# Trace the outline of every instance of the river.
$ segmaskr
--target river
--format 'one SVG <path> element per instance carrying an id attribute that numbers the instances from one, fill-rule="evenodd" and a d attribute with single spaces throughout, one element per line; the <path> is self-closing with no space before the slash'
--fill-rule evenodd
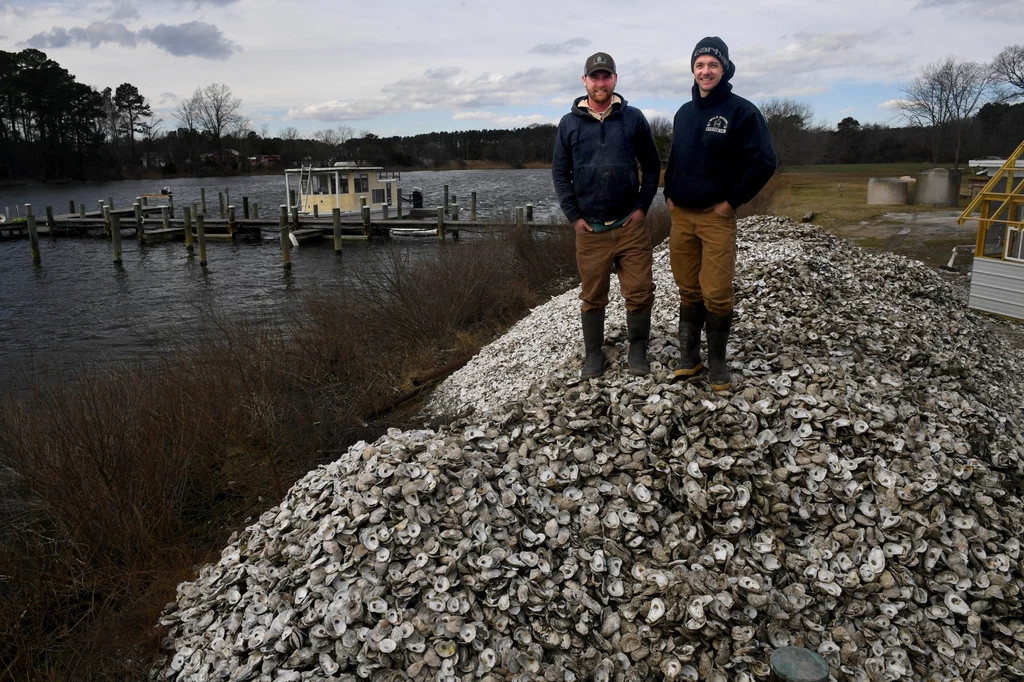
<path id="1" fill-rule="evenodd" d="M 330 240 L 293 249 L 291 270 L 283 269 L 278 241 L 268 239 L 261 242 L 208 242 L 208 266 L 202 267 L 180 241 L 158 242 L 140 248 L 134 239 L 125 238 L 122 267 L 113 265 L 109 242 L 96 238 L 41 238 L 41 264 L 33 265 L 27 239 L 0 240 L 0 394 L 16 389 L 31 375 L 87 368 L 113 358 L 146 357 L 190 338 L 216 315 L 266 321 L 279 320 L 302 301 L 302 296 L 316 288 L 327 291 L 355 278 L 362 269 L 372 268 L 384 245 L 345 241 L 341 258 L 335 256 Z M 260 204 L 262 216 L 285 202 L 284 175 L 33 185 L 0 188 L 0 212 L 9 208 L 12 217 L 30 203 L 36 215 L 44 215 L 47 204 L 58 214 L 67 213 L 69 199 L 95 210 L 100 199 L 113 198 L 115 208 L 129 206 L 136 196 L 170 187 L 178 207 L 199 200 L 200 188 L 205 188 L 208 210 L 216 211 L 217 192 L 227 189 L 240 214 L 243 195 Z M 470 192 L 477 191 L 479 216 L 507 215 L 512 207 L 533 203 L 537 220 L 559 215 L 549 169 L 528 170 L 415 171 L 402 174 L 401 187 L 406 196 L 414 186 L 422 189 L 426 208 L 443 203 L 443 185 L 447 184 L 462 206 L 468 207 Z M 412 254 L 439 247 L 433 240 L 401 242 Z"/>

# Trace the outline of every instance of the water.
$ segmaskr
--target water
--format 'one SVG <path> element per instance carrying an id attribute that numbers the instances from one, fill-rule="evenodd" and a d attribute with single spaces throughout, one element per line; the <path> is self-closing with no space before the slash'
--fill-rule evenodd
<path id="1" fill-rule="evenodd" d="M 114 357 L 147 356 L 192 337 L 217 315 L 236 316 L 272 323 L 282 320 L 313 289 L 331 292 L 373 266 L 386 246 L 345 241 L 341 258 L 335 256 L 331 240 L 292 249 L 292 269 L 284 270 L 277 238 L 260 242 L 208 242 L 208 265 L 202 268 L 181 241 L 159 242 L 140 248 L 132 237 L 124 238 L 122 267 L 113 265 L 109 241 L 97 238 L 58 238 L 40 238 L 41 265 L 33 266 L 27 239 L 0 240 L 0 393 L 13 388 L 25 369 L 44 372 L 86 368 Z M 0 211 L 30 203 L 38 216 L 51 204 L 57 214 L 66 213 L 69 198 L 95 209 L 98 199 L 113 198 L 115 207 L 128 206 L 139 194 L 157 192 L 164 184 L 173 190 L 177 207 L 199 200 L 199 187 L 206 187 L 208 210 L 217 210 L 217 191 L 229 189 L 232 203 L 240 207 L 243 196 L 275 212 L 285 196 L 283 176 L 236 177 L 0 187 Z M 477 191 L 480 217 L 503 213 L 515 206 L 533 202 L 537 220 L 558 213 L 549 170 L 403 172 L 401 185 L 406 196 L 414 186 L 423 189 L 426 207 L 442 204 L 444 183 L 468 212 L 470 191 Z M 403 242 L 400 247 L 414 254 L 438 248 L 434 240 Z"/>

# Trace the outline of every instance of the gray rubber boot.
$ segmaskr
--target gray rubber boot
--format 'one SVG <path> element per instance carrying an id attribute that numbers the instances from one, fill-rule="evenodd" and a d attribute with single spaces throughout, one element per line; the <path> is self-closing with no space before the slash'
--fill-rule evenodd
<path id="1" fill-rule="evenodd" d="M 650 367 L 647 357 L 647 349 L 650 333 L 651 313 L 648 311 L 644 313 L 627 314 L 626 318 L 627 326 L 627 337 L 629 344 L 627 359 L 630 372 L 635 375 L 642 376 L 650 374 Z"/>
<path id="2" fill-rule="evenodd" d="M 680 357 L 679 366 L 674 372 L 675 377 L 691 377 L 704 368 L 700 353 L 701 343 L 701 332 L 704 326 L 706 309 L 702 303 L 695 305 L 687 305 L 681 303 L 679 317 L 679 341 Z"/>
<path id="3" fill-rule="evenodd" d="M 584 339 L 585 355 L 584 365 L 581 371 L 581 379 L 587 379 L 597 377 L 604 373 L 606 366 L 606 362 L 603 350 L 605 313 L 603 309 L 586 313 L 580 313 Z"/>
<path id="4" fill-rule="evenodd" d="M 732 313 L 722 316 L 713 314 L 709 310 L 706 314 L 706 333 L 708 341 L 708 352 L 709 382 L 712 390 L 719 391 L 729 390 L 731 386 L 731 377 L 726 360 L 726 349 L 731 327 Z"/>

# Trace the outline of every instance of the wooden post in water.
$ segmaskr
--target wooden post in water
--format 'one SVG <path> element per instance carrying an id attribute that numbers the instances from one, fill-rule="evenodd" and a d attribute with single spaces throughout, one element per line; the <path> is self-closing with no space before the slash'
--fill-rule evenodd
<path id="1" fill-rule="evenodd" d="M 69 214 L 72 215 L 76 212 L 75 209 L 76 208 L 74 200 L 69 200 Z"/>
<path id="2" fill-rule="evenodd" d="M 101 218 L 104 216 L 104 205 L 105 205 L 103 200 L 98 200 L 98 208 L 99 214 Z M 109 228 L 107 228 L 107 234 L 109 234 Z"/>
<path id="3" fill-rule="evenodd" d="M 230 199 L 230 192 L 229 188 L 225 188 L 224 192 L 225 200 L 225 205 L 229 205 L 231 204 Z"/>
<path id="4" fill-rule="evenodd" d="M 46 206 L 45 209 L 46 214 L 47 226 L 50 231 L 50 235 L 53 236 L 55 226 L 56 226 L 54 218 L 53 210 L 52 206 Z"/>
<path id="5" fill-rule="evenodd" d="M 449 207 L 449 185 L 444 183 L 443 188 L 443 201 L 444 199 L 443 208 L 444 212 L 447 214 Z"/>
<path id="6" fill-rule="evenodd" d="M 112 231 L 111 210 L 109 206 L 105 206 L 102 211 L 103 215 L 105 233 L 108 237 L 112 235 Z"/>
<path id="7" fill-rule="evenodd" d="M 83 203 L 79 205 L 79 217 L 83 219 L 86 217 L 86 208 L 84 203 Z"/>
<path id="8" fill-rule="evenodd" d="M 456 202 L 451 205 L 452 213 L 452 218 L 455 222 L 459 220 L 459 206 L 457 202 Z"/>
<path id="9" fill-rule="evenodd" d="M 386 204 L 382 204 L 382 219 L 386 221 L 387 220 L 389 219 L 389 205 L 385 203 Z"/>
<path id="10" fill-rule="evenodd" d="M 141 205 L 144 207 L 148 206 L 148 198 L 144 196 L 139 197 L 141 200 Z"/>
<path id="11" fill-rule="evenodd" d="M 108 210 L 108 215 L 110 220 L 111 230 L 111 235 L 113 254 L 113 262 L 117 265 L 122 265 L 122 251 L 120 227 L 120 217 L 115 214 L 110 214 Z"/>
<path id="12" fill-rule="evenodd" d="M 313 208 L 313 218 L 318 220 L 319 216 L 319 205 L 314 203 Z"/>
<path id="13" fill-rule="evenodd" d="M 403 204 L 403 200 L 401 192 L 401 187 L 396 184 L 397 198 L 397 218 L 402 220 L 403 214 L 403 210 L 402 212 Z"/>
<path id="14" fill-rule="evenodd" d="M 370 233 L 370 208 L 364 204 L 361 209 L 361 215 L 363 227 L 363 233 L 365 237 L 369 237 Z"/>
<path id="15" fill-rule="evenodd" d="M 228 232 L 232 240 L 236 239 L 235 238 L 235 207 L 232 205 L 228 205 L 227 212 Z"/>
<path id="16" fill-rule="evenodd" d="M 200 188 L 200 194 L 201 209 L 204 215 L 207 209 L 206 200 L 205 188 Z M 198 216 L 198 212 L 196 215 Z"/>
<path id="17" fill-rule="evenodd" d="M 39 264 L 41 260 L 38 235 L 35 217 L 32 213 L 31 204 L 25 204 L 27 226 L 30 239 L 32 258 L 34 263 Z"/>
<path id="18" fill-rule="evenodd" d="M 333 208 L 332 211 L 333 231 L 334 249 L 335 253 L 340 255 L 342 252 L 341 227 L 341 213 L 340 208 Z"/>
<path id="19" fill-rule="evenodd" d="M 290 188 L 289 193 L 289 198 L 288 209 L 296 205 L 296 190 Z"/>
<path id="20" fill-rule="evenodd" d="M 437 209 L 437 232 L 439 241 L 444 241 L 445 237 L 445 207 L 440 205 Z M 446 194 L 447 192 L 447 185 L 446 187 Z"/>
<path id="21" fill-rule="evenodd" d="M 166 206 L 161 208 L 161 215 L 162 227 L 167 230 L 170 226 L 169 221 L 169 210 Z"/>
<path id="22" fill-rule="evenodd" d="M 223 192 L 219 191 L 218 193 L 219 211 L 220 218 L 223 219 L 225 218 L 225 198 Z"/>
<path id="23" fill-rule="evenodd" d="M 192 229 L 192 212 L 188 206 L 183 207 L 183 217 L 185 228 L 185 239 L 186 249 L 190 252 L 194 252 Z"/>
<path id="24" fill-rule="evenodd" d="M 204 266 L 207 264 L 205 230 L 205 216 L 202 214 L 196 215 L 197 237 L 199 248 L 200 265 Z"/>
<path id="25" fill-rule="evenodd" d="M 250 217 L 249 198 L 244 196 L 243 197 L 243 219 L 249 219 Z"/>
<path id="26" fill-rule="evenodd" d="M 298 207 L 293 205 L 292 210 L 292 223 L 291 230 L 299 230 L 299 220 Z"/>
<path id="27" fill-rule="evenodd" d="M 107 205 L 111 208 L 109 209 L 114 210 L 114 205 L 113 198 L 108 196 L 107 201 Z"/>
<path id="28" fill-rule="evenodd" d="M 137 238 L 140 244 L 145 243 L 145 237 L 142 208 L 140 204 L 137 203 L 133 205 L 136 225 L 137 233 Z"/>
<path id="29" fill-rule="evenodd" d="M 526 222 L 532 223 L 534 219 L 533 212 L 533 204 L 526 204 Z"/>
<path id="30" fill-rule="evenodd" d="M 192 211 L 191 211 L 193 216 L 198 216 L 199 214 L 198 206 L 196 202 L 192 202 L 191 207 Z"/>
<path id="31" fill-rule="evenodd" d="M 175 209 L 174 204 L 173 193 L 168 195 L 168 204 L 169 216 L 174 219 Z"/>
<path id="32" fill-rule="evenodd" d="M 253 204 L 253 215 L 254 219 L 259 219 L 259 204 L 255 202 Z"/>
<path id="33" fill-rule="evenodd" d="M 280 242 L 283 259 L 284 269 L 291 269 L 289 232 L 288 217 L 288 205 L 280 205 Z"/>
<path id="34" fill-rule="evenodd" d="M 523 207 L 516 207 L 515 212 L 516 210 L 516 227 L 521 229 L 524 225 L 524 211 Z"/>
<path id="35" fill-rule="evenodd" d="M 474 190 L 471 194 L 471 220 L 475 221 L 477 218 L 477 192 Z"/>

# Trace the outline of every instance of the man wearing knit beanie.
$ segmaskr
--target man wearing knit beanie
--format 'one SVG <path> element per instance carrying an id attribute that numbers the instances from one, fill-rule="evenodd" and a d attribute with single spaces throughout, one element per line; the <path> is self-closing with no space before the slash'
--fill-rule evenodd
<path id="1" fill-rule="evenodd" d="M 665 176 L 665 195 L 672 217 L 669 258 L 680 296 L 679 336 L 681 357 L 676 376 L 693 376 L 702 369 L 700 334 L 704 328 L 708 346 L 708 380 L 713 391 L 728 390 L 732 383 L 725 355 L 734 305 L 733 283 L 736 254 L 736 209 L 753 198 L 768 181 L 776 169 L 776 158 L 764 117 L 752 103 L 733 93 L 730 81 L 737 70 L 724 41 L 715 35 L 699 40 L 689 60 L 694 78 L 690 100 L 682 105 L 675 115 L 672 148 Z"/>

